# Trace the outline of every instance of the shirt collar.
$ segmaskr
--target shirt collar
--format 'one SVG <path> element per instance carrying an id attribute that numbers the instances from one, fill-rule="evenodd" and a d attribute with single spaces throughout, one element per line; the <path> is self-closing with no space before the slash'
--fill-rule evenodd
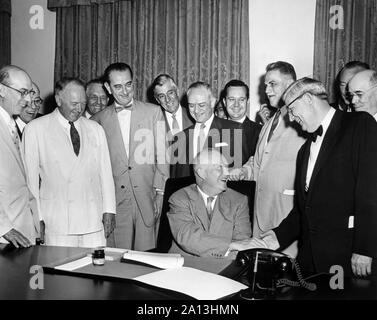
<path id="1" fill-rule="evenodd" d="M 176 112 L 175 111 L 175 115 L 176 119 L 180 119 L 180 118 L 182 114 L 182 108 L 180 104 Z M 166 116 L 170 118 L 172 118 L 173 114 L 167 111 L 164 111 Z"/>
<path id="2" fill-rule="evenodd" d="M 134 100 L 133 98 L 129 104 L 125 106 L 121 105 L 115 101 L 114 100 L 114 105 L 117 111 L 117 109 L 120 110 L 117 108 L 121 108 L 123 109 L 117 112 L 126 111 L 130 111 L 132 110 L 128 110 L 127 107 L 132 106 L 134 104 Z"/>
<path id="3" fill-rule="evenodd" d="M 205 193 L 205 192 L 201 190 L 201 189 L 197 184 L 197 188 L 204 201 L 205 204 L 207 204 L 207 200 L 210 196 Z M 218 195 L 214 196 L 212 196 L 214 199 L 215 200 L 217 199 Z"/>
<path id="4" fill-rule="evenodd" d="M 69 130 L 70 129 L 70 125 L 68 120 L 61 114 L 58 108 L 56 108 L 55 113 L 56 111 L 57 118 L 60 124 L 65 128 Z M 79 127 L 79 122 L 81 117 L 76 121 L 74 123 L 75 126 L 77 130 L 78 125 Z"/>
<path id="5" fill-rule="evenodd" d="M 377 121 L 377 113 L 373 116 L 376 121 Z"/>
<path id="6" fill-rule="evenodd" d="M 212 125 L 212 122 L 214 118 L 214 114 L 212 114 L 212 115 L 208 120 L 204 122 L 205 128 L 208 128 L 209 130 L 211 123 Z M 195 127 L 196 128 L 201 128 L 199 127 L 203 124 L 201 123 L 196 122 Z"/>
<path id="7" fill-rule="evenodd" d="M 242 124 L 243 124 L 244 120 L 245 122 L 246 116 L 245 114 L 241 119 L 235 120 L 231 120 Z"/>
<path id="8" fill-rule="evenodd" d="M 336 111 L 335 109 L 331 107 L 324 118 L 323 119 L 320 125 L 322 125 L 323 131 L 322 137 L 324 137 L 329 126 L 334 115 Z"/>

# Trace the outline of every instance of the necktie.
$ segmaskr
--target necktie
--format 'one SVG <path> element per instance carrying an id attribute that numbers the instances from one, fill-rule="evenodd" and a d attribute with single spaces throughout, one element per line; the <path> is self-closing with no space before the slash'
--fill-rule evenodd
<path id="1" fill-rule="evenodd" d="M 198 137 L 197 149 L 197 153 L 199 153 L 203 148 L 205 140 L 205 135 L 204 128 L 205 130 L 205 125 L 203 122 L 200 126 L 200 129 Z"/>
<path id="2" fill-rule="evenodd" d="M 322 136 L 323 132 L 323 128 L 321 124 L 317 129 L 317 130 L 312 133 L 309 135 L 309 139 L 313 141 L 311 142 L 316 142 L 317 136 Z"/>
<path id="3" fill-rule="evenodd" d="M 172 114 L 172 120 L 173 118 L 172 127 L 173 134 L 175 134 L 180 131 L 179 125 L 177 120 L 176 118 L 176 114 Z"/>
<path id="4" fill-rule="evenodd" d="M 213 211 L 212 208 L 212 203 L 215 198 L 210 196 L 210 197 L 207 198 L 207 202 L 206 207 L 209 220 L 211 220 Z"/>
<path id="5" fill-rule="evenodd" d="M 73 122 L 69 121 L 70 126 L 71 126 L 70 130 L 70 134 L 73 147 L 74 151 L 76 155 L 77 156 L 78 156 L 80 149 L 80 137 L 78 132 L 76 128 L 75 127 Z"/>
<path id="6" fill-rule="evenodd" d="M 20 140 L 19 135 L 17 130 L 17 126 L 15 122 L 16 121 L 11 121 L 9 125 L 11 130 L 12 139 L 15 145 L 16 146 L 18 151 L 20 150 Z"/>
<path id="7" fill-rule="evenodd" d="M 274 119 L 272 123 L 271 129 L 268 136 L 267 142 L 269 142 L 273 134 L 273 133 L 277 126 L 279 121 L 280 113 L 281 113 L 280 108 L 276 113 L 274 117 Z"/>

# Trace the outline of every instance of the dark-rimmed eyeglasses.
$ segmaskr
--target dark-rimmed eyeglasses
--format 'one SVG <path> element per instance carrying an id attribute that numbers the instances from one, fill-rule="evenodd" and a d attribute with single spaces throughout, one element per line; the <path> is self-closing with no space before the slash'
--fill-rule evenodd
<path id="1" fill-rule="evenodd" d="M 1 84 L 19 93 L 20 94 L 22 99 L 24 99 L 27 95 L 31 95 L 30 96 L 35 94 L 36 93 L 33 89 L 29 90 L 23 89 L 25 90 L 19 90 L 6 84 L 2 83 Z"/>
<path id="2" fill-rule="evenodd" d="M 352 102 L 353 98 L 356 97 L 360 100 L 364 97 L 363 96 L 377 87 L 377 84 L 370 87 L 370 88 L 363 92 L 357 91 L 354 93 L 348 92 L 346 96 L 349 101 Z"/>
<path id="3" fill-rule="evenodd" d="M 40 106 L 43 104 L 43 99 L 39 98 L 35 98 L 37 99 L 33 99 L 32 102 L 34 105 L 39 107 Z"/>

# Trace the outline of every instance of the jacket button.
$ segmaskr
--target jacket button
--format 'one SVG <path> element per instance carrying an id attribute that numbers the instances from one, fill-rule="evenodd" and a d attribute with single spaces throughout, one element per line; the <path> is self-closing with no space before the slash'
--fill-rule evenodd
<path id="1" fill-rule="evenodd" d="M 123 185 L 120 187 L 123 189 L 126 187 Z"/>
<path id="2" fill-rule="evenodd" d="M 133 168 L 130 166 L 129 165 L 128 170 L 131 170 Z"/>

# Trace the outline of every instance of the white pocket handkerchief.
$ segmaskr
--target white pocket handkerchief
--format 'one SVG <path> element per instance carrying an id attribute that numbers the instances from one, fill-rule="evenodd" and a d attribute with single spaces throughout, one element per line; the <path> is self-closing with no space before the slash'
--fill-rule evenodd
<path id="1" fill-rule="evenodd" d="M 229 145 L 225 142 L 219 142 L 221 143 L 216 143 L 215 146 L 215 148 L 220 147 L 225 147 Z"/>
<path id="2" fill-rule="evenodd" d="M 291 190 L 285 189 L 283 192 L 284 195 L 288 195 L 293 196 L 295 195 L 295 190 Z"/>
<path id="3" fill-rule="evenodd" d="M 354 216 L 349 216 L 348 227 L 349 229 L 354 228 Z"/>

